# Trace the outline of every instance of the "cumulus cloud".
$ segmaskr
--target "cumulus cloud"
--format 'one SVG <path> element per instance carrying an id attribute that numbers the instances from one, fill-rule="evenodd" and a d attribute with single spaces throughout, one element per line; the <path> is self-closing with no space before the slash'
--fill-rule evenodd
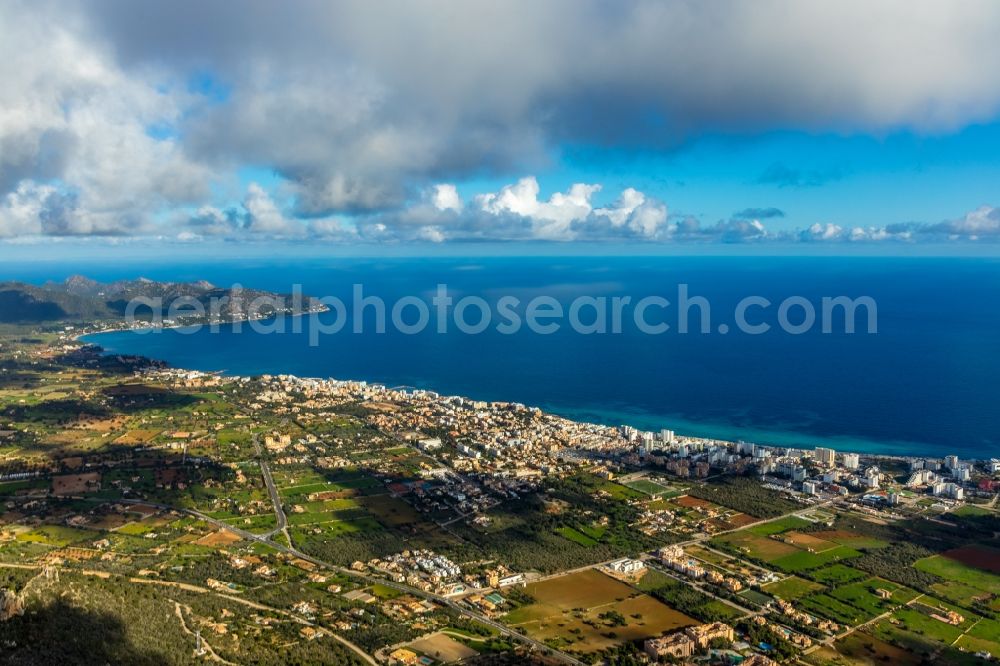
<path id="1" fill-rule="evenodd" d="M 952 237 L 975 239 L 982 238 L 1000 238 L 1000 208 L 988 206 L 982 206 L 959 218 L 933 225 L 929 228 L 929 232 L 945 234 Z"/>
<path id="2" fill-rule="evenodd" d="M 633 188 L 626 188 L 615 203 L 608 207 L 595 210 L 595 216 L 606 218 L 614 229 L 626 229 L 641 238 L 650 239 L 656 239 L 666 232 L 667 236 L 671 232 L 667 226 L 667 206 L 659 201 L 647 198 L 643 193 Z"/>
<path id="3" fill-rule="evenodd" d="M 807 241 L 826 241 L 839 239 L 843 237 L 845 231 L 843 227 L 832 223 L 820 224 L 822 223 L 814 223 L 808 229 L 801 231 L 800 238 Z"/>
<path id="4" fill-rule="evenodd" d="M 541 189 L 535 176 L 527 176 L 494 191 L 476 194 L 466 206 L 457 202 L 450 187 L 433 187 L 425 198 L 403 209 L 356 217 L 356 227 L 361 239 L 396 242 L 411 240 L 438 242 L 451 241 L 511 241 L 640 240 L 665 240 L 669 234 L 666 205 L 632 188 L 625 189 L 613 204 L 595 209 L 591 199 L 602 189 L 599 184 L 574 183 L 565 192 L 555 192 L 547 197 L 541 196 Z"/>
<path id="5" fill-rule="evenodd" d="M 42 219 L 49 214 L 50 209 L 48 201 L 52 197 L 58 196 L 56 189 L 50 186 L 38 185 L 30 181 L 22 181 L 14 191 L 8 193 L 0 206 L 0 237 L 10 237 L 41 234 L 42 228 Z"/>
<path id="6" fill-rule="evenodd" d="M 531 220 L 533 227 L 534 238 L 550 240 L 570 240 L 574 235 L 573 224 L 587 218 L 592 211 L 591 198 L 593 194 L 600 191 L 601 185 L 580 183 L 573 184 L 566 193 L 556 192 L 547 200 L 543 201 L 538 198 L 540 190 L 536 177 L 531 176 L 520 179 L 516 184 L 504 186 L 499 192 L 476 195 L 475 204 L 482 210 L 495 215 L 515 214 Z"/>
<path id="7" fill-rule="evenodd" d="M 44 192 L 39 185 L 26 185 L 48 202 L 43 208 L 42 232 L 57 235 L 130 233 L 148 224 L 154 211 L 204 199 L 209 193 L 210 170 L 187 157 L 175 137 L 154 138 L 151 128 L 175 126 L 188 100 L 186 93 L 173 91 L 176 85 L 175 75 L 167 71 L 125 71 L 115 59 L 112 47 L 88 36 L 81 18 L 56 6 L 13 2 L 0 6 L 0 123 L 0 194 L 20 191 L 25 197 L 24 183 L 51 183 L 54 191 Z M 55 191 L 62 200 L 56 211 Z"/>
<path id="8" fill-rule="evenodd" d="M 463 206 L 462 201 L 457 191 L 457 188 L 452 184 L 438 184 L 434 186 L 432 200 L 435 207 L 439 210 L 452 210 L 457 211 L 461 210 Z"/>
<path id="9" fill-rule="evenodd" d="M 283 236 L 296 236 L 305 233 L 305 227 L 301 222 L 287 218 L 279 209 L 268 193 L 256 183 L 250 183 L 243 205 L 247 214 L 247 229 L 254 233 Z"/>
<path id="10" fill-rule="evenodd" d="M 78 195 L 55 186 L 24 180 L 0 202 L 0 237 L 35 236 L 111 236 L 131 234 L 148 233 L 152 228 L 144 216 L 123 211 L 107 212 L 96 211 L 81 206 Z"/>

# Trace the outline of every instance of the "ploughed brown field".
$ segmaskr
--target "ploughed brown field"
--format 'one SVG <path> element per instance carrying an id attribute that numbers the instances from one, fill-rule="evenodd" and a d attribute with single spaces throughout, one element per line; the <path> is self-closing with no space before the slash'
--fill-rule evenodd
<path id="1" fill-rule="evenodd" d="M 708 508 L 716 506 L 712 502 L 702 499 L 686 495 L 674 499 L 672 501 L 681 506 L 687 508 L 695 508 L 697 507 Z"/>
<path id="2" fill-rule="evenodd" d="M 982 546 L 972 545 L 950 550 L 942 553 L 943 556 L 961 563 L 965 565 L 994 573 L 1000 574 L 1000 551 Z"/>

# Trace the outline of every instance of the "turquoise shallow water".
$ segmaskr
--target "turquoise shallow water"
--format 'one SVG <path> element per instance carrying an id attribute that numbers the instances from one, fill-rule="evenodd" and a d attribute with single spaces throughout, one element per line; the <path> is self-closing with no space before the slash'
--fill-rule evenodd
<path id="1" fill-rule="evenodd" d="M 84 272 L 101 280 L 142 274 L 155 279 L 205 279 L 288 292 L 295 281 L 312 295 L 336 295 L 348 302 L 354 282 L 391 303 L 405 294 L 429 300 L 437 284 L 446 283 L 454 296 L 479 295 L 493 302 L 501 295 L 514 295 L 523 302 L 543 293 L 567 304 L 580 294 L 597 297 L 662 295 L 675 302 L 679 283 L 711 303 L 711 333 L 646 335 L 629 325 L 619 334 L 581 335 L 565 326 L 551 336 L 524 331 L 504 336 L 491 327 L 477 335 L 429 330 L 417 335 L 383 334 L 353 334 L 349 323 L 340 333 L 322 337 L 319 346 L 309 346 L 309 327 L 329 321 L 334 313 L 302 318 L 302 331 L 262 336 L 251 331 L 119 333 L 92 338 L 110 350 L 158 357 L 178 366 L 240 374 L 280 373 L 369 380 L 394 385 L 410 385 L 479 398 L 526 402 L 575 418 L 776 444 L 841 448 L 904 455 L 1000 456 L 1000 263 L 992 259 L 784 258 L 744 257 L 633 258 L 578 258 L 565 259 L 521 258 L 331 260 L 227 262 L 211 265 L 176 262 L 139 266 L 5 267 L 22 279 L 62 278 L 61 272 Z M 776 304 L 794 294 L 819 305 L 822 296 L 871 296 L 878 303 L 878 334 L 861 334 L 823 333 L 818 328 L 795 336 L 776 330 L 760 335 L 718 332 L 718 323 L 732 324 L 735 303 L 749 295 L 765 296 L 775 305 L 755 319 L 775 323 Z"/>

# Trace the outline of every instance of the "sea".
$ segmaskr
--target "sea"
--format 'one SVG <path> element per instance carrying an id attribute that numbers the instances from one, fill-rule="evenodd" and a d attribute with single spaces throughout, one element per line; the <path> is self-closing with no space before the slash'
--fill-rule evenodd
<path id="1" fill-rule="evenodd" d="M 258 332 L 248 326 L 111 333 L 87 337 L 110 352 L 148 355 L 178 367 L 240 375 L 279 374 L 369 381 L 485 400 L 522 402 L 574 419 L 653 430 L 670 429 L 680 434 L 803 448 L 818 446 L 888 455 L 978 458 L 1000 457 L 1000 259 L 990 258 L 686 256 L 678 257 L 467 257 L 421 258 L 269 258 L 201 260 L 159 259 L 140 262 L 6 263 L 0 277 L 38 283 L 78 273 L 103 281 L 141 276 L 170 281 L 207 280 L 219 286 L 240 285 L 285 293 L 300 285 L 305 294 L 340 298 L 344 309 L 282 320 Z M 455 302 L 473 296 L 490 310 L 489 326 L 480 327 L 481 306 L 470 304 L 463 310 L 464 332 L 455 325 L 454 306 L 446 310 L 443 330 L 432 301 L 442 284 Z M 857 308 L 854 333 L 848 332 L 843 311 L 823 312 L 823 299 L 843 296 L 875 303 L 875 331 L 869 329 L 870 308 Z M 385 303 L 387 328 L 378 333 L 375 305 L 355 317 L 355 287 Z M 513 333 L 497 306 L 505 296 L 523 325 Z M 540 332 L 527 326 L 528 303 L 536 303 L 535 324 L 558 324 L 555 331 Z M 735 312 L 749 298 L 742 317 L 750 325 L 769 324 L 768 331 L 743 332 Z M 688 331 L 680 330 L 681 290 L 687 290 Z M 618 327 L 614 325 L 612 300 L 627 298 Z M 417 300 L 427 305 L 429 324 L 415 333 L 421 314 Z M 642 331 L 635 321 L 635 305 L 646 300 Z M 392 325 L 392 307 L 400 303 L 398 319 L 406 331 Z M 711 324 L 702 330 L 702 306 L 707 303 Z M 319 334 L 341 322 L 340 332 Z M 575 320 L 567 315 L 576 302 Z"/>

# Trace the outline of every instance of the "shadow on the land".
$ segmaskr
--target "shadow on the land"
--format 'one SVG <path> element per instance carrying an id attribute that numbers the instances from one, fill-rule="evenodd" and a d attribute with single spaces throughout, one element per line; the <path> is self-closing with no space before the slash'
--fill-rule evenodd
<path id="1" fill-rule="evenodd" d="M 109 613 L 87 611 L 59 600 L 39 610 L 31 610 L 0 624 L 0 662 L 15 666 L 127 664 L 141 666 L 165 664 L 166 656 L 134 644 L 129 639 L 120 620 Z"/>

